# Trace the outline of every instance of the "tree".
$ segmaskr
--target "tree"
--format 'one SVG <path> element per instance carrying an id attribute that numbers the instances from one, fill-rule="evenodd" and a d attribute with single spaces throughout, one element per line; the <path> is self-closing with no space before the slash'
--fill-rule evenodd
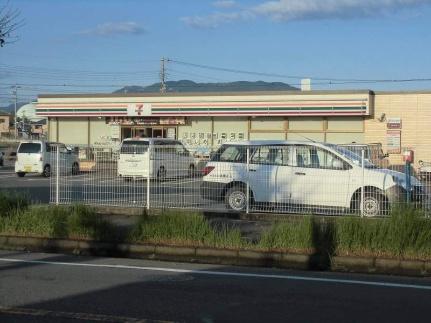
<path id="1" fill-rule="evenodd" d="M 17 29 L 22 26 L 23 22 L 20 18 L 20 11 L 9 6 L 9 3 L 5 3 L 7 4 L 0 5 L 0 47 L 2 47 L 6 44 L 15 42 L 18 38 L 14 34 Z"/>

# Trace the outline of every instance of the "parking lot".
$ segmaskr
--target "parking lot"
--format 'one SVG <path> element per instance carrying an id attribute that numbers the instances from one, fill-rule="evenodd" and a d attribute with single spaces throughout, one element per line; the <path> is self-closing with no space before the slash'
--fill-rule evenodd
<path id="1" fill-rule="evenodd" d="M 13 162 L 8 161 L 4 167 L 0 167 L 0 189 L 27 194 L 34 203 L 48 203 L 57 201 L 61 204 L 82 203 L 105 206 L 134 207 L 146 207 L 149 201 L 149 208 L 182 208 L 213 211 L 226 211 L 227 207 L 223 201 L 206 200 L 201 197 L 200 190 L 202 179 L 198 172 L 192 176 L 186 176 L 174 178 L 168 178 L 163 181 L 150 180 L 148 184 L 146 180 L 128 180 L 117 176 L 115 164 L 105 164 L 95 171 L 89 172 L 82 172 L 77 175 L 65 175 L 61 174 L 58 178 L 58 195 L 55 188 L 57 177 L 53 176 L 49 178 L 38 175 L 28 174 L 21 178 L 14 173 Z M 315 210 L 283 205 L 256 205 L 250 205 L 250 211 L 262 212 L 293 213 L 346 214 L 347 210 L 319 209 Z M 426 186 L 426 193 L 430 193 L 430 181 L 422 181 Z"/>
<path id="2" fill-rule="evenodd" d="M 76 176 L 59 176 L 59 203 L 67 203 L 82 202 L 116 206 L 144 207 L 147 203 L 147 191 L 148 185 L 146 180 L 140 180 L 128 181 L 113 174 L 106 174 L 102 176 L 97 173 L 82 173 Z M 150 207 L 178 207 L 216 209 L 225 209 L 224 204 L 201 199 L 199 190 L 202 181 L 201 177 L 186 177 L 182 178 L 168 179 L 162 182 L 150 181 L 149 185 L 150 191 Z M 38 175 L 28 174 L 22 178 L 18 178 L 10 164 L 0 168 L 0 188 L 27 194 L 36 203 L 56 202 L 55 177 L 47 178 Z M 55 189 L 50 191 L 51 183 Z"/>

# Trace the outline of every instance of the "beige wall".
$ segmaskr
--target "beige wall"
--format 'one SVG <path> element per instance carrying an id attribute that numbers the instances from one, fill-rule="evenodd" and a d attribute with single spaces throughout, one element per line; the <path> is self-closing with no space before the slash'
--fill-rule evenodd
<path id="1" fill-rule="evenodd" d="M 93 144 L 109 142 L 110 138 L 111 130 L 109 124 L 106 123 L 105 118 L 100 119 L 96 118 L 90 118 L 90 144 Z M 86 119 L 85 123 L 88 123 L 88 120 Z M 85 145 L 87 142 L 86 140 Z"/>
<path id="2" fill-rule="evenodd" d="M 87 128 L 88 123 L 86 118 L 59 118 L 59 122 L 58 126 L 59 126 L 58 132 L 59 136 L 58 141 L 67 144 L 76 144 L 87 143 L 88 133 L 88 126 Z"/>
<path id="3" fill-rule="evenodd" d="M 3 133 L 9 133 L 10 116 L 0 116 L 0 134 Z"/>
<path id="4" fill-rule="evenodd" d="M 57 141 L 57 123 L 56 118 L 49 118 L 48 121 L 49 124 L 48 129 L 48 137 L 50 141 Z"/>
<path id="5" fill-rule="evenodd" d="M 420 160 L 431 161 L 431 93 L 396 93 L 392 94 L 382 93 L 383 94 L 376 93 L 375 98 L 375 112 L 374 117 L 366 119 L 365 126 L 365 142 L 382 142 L 384 151 L 386 151 L 387 144 L 387 122 L 388 118 L 401 118 L 402 125 L 401 132 L 401 149 L 408 148 L 412 148 L 415 152 L 415 168 L 419 165 L 416 163 Z M 390 155 L 390 164 L 403 164 L 401 154 L 394 154 Z M 385 119 L 379 120 L 384 113 Z"/>

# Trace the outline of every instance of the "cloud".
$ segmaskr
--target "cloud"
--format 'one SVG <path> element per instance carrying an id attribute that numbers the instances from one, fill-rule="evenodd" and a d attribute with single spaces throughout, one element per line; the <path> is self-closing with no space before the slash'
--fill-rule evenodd
<path id="1" fill-rule="evenodd" d="M 217 8 L 231 8 L 236 6 L 236 2 L 231 0 L 220 0 L 212 3 L 213 6 Z"/>
<path id="2" fill-rule="evenodd" d="M 407 9 L 414 9 L 424 5 L 431 5 L 431 0 L 274 0 L 270 1 L 266 1 L 254 6 L 234 11 L 222 13 L 218 12 L 203 16 L 192 16 L 180 18 L 182 21 L 192 27 L 199 28 L 215 28 L 222 24 L 262 17 L 275 21 L 283 21 L 287 22 L 291 21 L 325 19 L 339 19 L 362 18 L 386 16 Z M 231 2 L 229 1 L 216 1 L 213 5 L 217 3 Z"/>
<path id="3" fill-rule="evenodd" d="M 249 16 L 248 12 L 242 12 L 222 13 L 218 12 L 207 16 L 197 16 L 183 17 L 179 19 L 189 26 L 196 28 L 215 28 L 225 23 L 233 22 L 239 20 L 245 20 Z"/>
<path id="4" fill-rule="evenodd" d="M 251 9 L 257 16 L 266 16 L 273 20 L 280 21 L 307 20 L 312 19 L 331 19 L 360 18 L 381 16 L 397 12 L 404 9 L 411 8 L 426 4 L 430 4 L 431 0 L 325 0 L 279 0 L 277 1 L 267 1 Z"/>
<path id="5" fill-rule="evenodd" d="M 127 34 L 136 35 L 143 34 L 146 30 L 135 22 L 108 22 L 110 23 L 99 24 L 95 28 L 82 31 L 78 34 L 92 35 L 105 36 L 118 35 L 122 35 Z"/>

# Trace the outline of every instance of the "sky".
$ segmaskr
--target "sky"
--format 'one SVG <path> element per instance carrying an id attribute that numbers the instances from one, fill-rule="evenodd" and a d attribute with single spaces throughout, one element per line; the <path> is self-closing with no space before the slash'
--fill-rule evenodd
<path id="1" fill-rule="evenodd" d="M 311 78 L 312 89 L 335 90 L 346 89 L 397 90 L 431 90 L 431 81 L 398 82 L 407 79 L 431 79 L 431 0 L 212 0 L 0 0 L 0 5 L 19 10 L 23 24 L 12 37 L 15 41 L 0 48 L 0 107 L 9 104 L 12 99 L 12 85 L 18 84 L 18 101 L 30 101 L 42 93 L 80 93 L 111 92 L 126 85 L 148 85 L 159 81 L 160 61 L 163 56 L 169 60 L 166 64 L 166 80 L 188 79 L 198 82 L 226 82 L 238 80 L 284 82 L 298 87 L 302 78 Z"/>

